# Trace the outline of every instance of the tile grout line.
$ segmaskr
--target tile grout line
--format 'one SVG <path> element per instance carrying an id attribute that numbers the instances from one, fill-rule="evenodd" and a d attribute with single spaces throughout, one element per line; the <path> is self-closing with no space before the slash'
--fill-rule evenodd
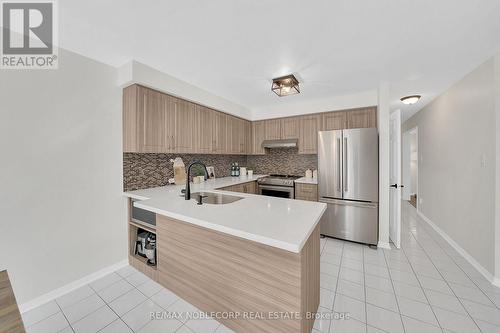
<path id="1" fill-rule="evenodd" d="M 390 282 L 393 289 L 394 295 L 395 298 L 399 316 L 403 330 L 403 332 L 406 332 L 406 328 L 405 328 L 401 312 L 399 305 L 399 302 L 396 296 L 394 285 L 392 278 L 392 276 L 389 268 L 388 267 L 386 253 L 387 252 L 383 249 L 382 249 L 384 257 L 386 264 L 387 270 L 390 278 Z M 391 250 L 392 252 L 392 249 Z"/>
<path id="2" fill-rule="evenodd" d="M 409 260 L 405 250 L 403 246 L 401 246 L 401 249 L 407 260 L 413 273 L 414 274 L 421 289 L 427 301 L 427 304 L 431 310 L 435 318 L 439 328 L 443 331 L 443 327 L 442 327 L 436 314 L 432 306 L 419 279 L 418 278 L 417 274 L 410 260 Z M 410 236 L 414 238 L 411 232 L 412 231 L 409 232 Z"/>
<path id="3" fill-rule="evenodd" d="M 121 320 L 133 333 L 135 331 L 123 320 L 122 319 L 115 311 L 98 293 L 93 287 L 89 285 L 89 287 L 93 289 L 98 297 L 104 302 L 105 306 L 106 306 L 118 317 L 107 325 L 97 331 L 100 332 L 113 323 L 117 320 Z M 125 278 L 121 277 L 118 273 L 114 272 L 116 274 L 122 278 L 120 279 L 124 280 L 128 283 Z M 122 295 L 118 297 L 116 298 L 118 298 L 126 294 L 126 293 Z M 134 288 L 136 287 L 132 285 Z M 120 281 L 116 282 L 117 283 Z"/>
<path id="4" fill-rule="evenodd" d="M 449 258 L 467 277 L 481 292 L 494 306 L 498 310 L 500 310 L 500 307 L 494 302 L 492 300 L 489 296 L 489 295 L 485 293 L 482 289 L 467 273 L 457 262 L 453 256 L 452 256 L 447 252 L 446 252 L 438 241 L 435 240 L 437 239 L 431 235 L 433 234 L 428 233 L 431 238 L 432 238 L 433 242 L 437 244 L 437 245 Z M 438 233 L 437 235 L 439 240 L 444 240 Z M 455 283 L 460 285 L 462 285 L 459 283 Z M 459 257 L 463 258 L 462 256 Z M 466 287 L 468 286 L 463 286 Z"/>
<path id="5" fill-rule="evenodd" d="M 366 295 L 367 295 L 366 288 L 366 278 L 365 273 L 366 275 L 365 266 L 365 248 L 362 248 L 362 258 L 363 276 L 363 285 L 365 300 L 364 304 L 365 312 L 365 332 L 368 333 L 368 325 L 367 306 L 366 307 L 367 302 Z"/>
<path id="6" fill-rule="evenodd" d="M 436 266 L 427 252 L 422 246 L 420 241 L 416 238 L 413 232 L 411 232 L 411 235 L 430 261 L 434 267 L 438 272 L 443 280 L 450 289 L 455 297 L 456 297 L 466 312 L 468 316 L 473 322 L 479 330 L 481 332 L 482 332 L 481 328 L 479 326 L 467 309 L 463 304 L 461 299 L 457 296 L 455 292 L 450 286 L 448 282 L 444 277 Z M 433 242 L 437 244 L 439 248 L 449 256 L 435 240 L 429 235 Z M 418 219 L 414 219 L 416 223 L 419 223 Z M 426 229 L 426 234 L 429 234 Z"/>
<path id="7" fill-rule="evenodd" d="M 340 258 L 338 273 L 335 290 L 334 295 L 334 300 L 332 305 L 332 309 L 331 313 L 334 314 L 335 312 L 335 303 L 337 299 L 337 291 L 340 278 L 341 264 L 342 264 L 344 249 L 345 244 L 346 243 L 342 242 L 342 247 L 341 251 Z M 334 318 L 330 320 L 330 324 L 329 326 L 328 333 L 331 330 L 335 319 Z M 325 243 L 325 248 L 327 244 L 328 243 Z M 321 261 L 320 259 L 320 263 L 321 265 Z"/>

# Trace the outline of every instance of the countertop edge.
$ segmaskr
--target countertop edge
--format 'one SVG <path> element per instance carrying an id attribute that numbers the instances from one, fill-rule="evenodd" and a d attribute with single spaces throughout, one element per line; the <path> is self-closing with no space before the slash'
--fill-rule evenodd
<path id="1" fill-rule="evenodd" d="M 314 224 L 314 227 L 309 231 L 307 237 L 302 243 L 298 245 L 276 240 L 271 238 L 260 236 L 239 230 L 226 227 L 216 224 L 179 214 L 174 213 L 149 206 L 140 202 L 135 202 L 134 206 L 168 217 L 184 222 L 212 230 L 221 232 L 225 234 L 230 235 L 244 239 L 284 250 L 290 252 L 299 253 L 307 240 L 319 221 L 319 217 Z M 324 208 L 321 215 L 323 214 L 326 209 L 326 203 Z"/>
<path id="2" fill-rule="evenodd" d="M 297 183 L 304 184 L 309 184 L 318 185 L 318 181 L 317 178 L 313 178 L 302 177 L 302 178 L 297 179 L 293 182 Z"/>

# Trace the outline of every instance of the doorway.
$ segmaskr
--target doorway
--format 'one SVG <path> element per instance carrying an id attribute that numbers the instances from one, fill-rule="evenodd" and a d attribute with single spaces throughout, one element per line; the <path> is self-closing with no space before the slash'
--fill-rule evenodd
<path id="1" fill-rule="evenodd" d="M 402 177 L 404 186 L 402 193 L 402 199 L 409 202 L 416 208 L 418 209 L 418 127 L 415 127 L 403 133 L 402 144 Z"/>
<path id="2" fill-rule="evenodd" d="M 390 115 L 389 139 L 390 149 L 389 182 L 390 180 L 389 215 L 389 238 L 396 248 L 400 248 L 401 244 L 401 198 L 402 194 L 401 177 L 401 115 L 401 110 L 395 110 Z"/>

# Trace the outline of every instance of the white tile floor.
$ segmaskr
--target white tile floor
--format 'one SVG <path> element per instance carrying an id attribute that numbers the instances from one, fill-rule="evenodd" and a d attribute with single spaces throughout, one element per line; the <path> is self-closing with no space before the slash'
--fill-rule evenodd
<path id="1" fill-rule="evenodd" d="M 356 332 L 370 333 L 381 332 L 404 332 L 408 333 L 433 332 L 500 332 L 500 289 L 491 285 L 463 258 L 418 217 L 414 208 L 403 202 L 403 219 L 402 250 L 382 250 L 333 239 L 321 239 L 321 290 L 320 311 L 326 318 L 316 320 L 313 332 L 331 332 L 335 333 Z M 58 299 L 24 314 L 23 318 L 28 332 L 73 332 L 80 333 L 162 332 L 200 333 L 209 332 L 226 333 L 232 331 L 213 320 L 188 320 L 184 319 L 150 320 L 150 311 L 194 312 L 199 310 L 132 268 L 126 267 Z M 329 319 L 327 315 L 336 312 L 348 312 L 351 319 Z"/>

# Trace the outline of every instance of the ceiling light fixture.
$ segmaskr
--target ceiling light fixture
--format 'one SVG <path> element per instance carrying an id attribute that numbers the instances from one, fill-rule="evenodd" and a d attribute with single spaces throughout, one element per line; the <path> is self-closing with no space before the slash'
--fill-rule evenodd
<path id="1" fill-rule="evenodd" d="M 410 95 L 412 96 L 407 96 L 400 99 L 401 101 L 402 102 L 407 105 L 411 105 L 417 103 L 421 97 L 420 95 Z"/>
<path id="2" fill-rule="evenodd" d="M 293 74 L 273 79 L 272 87 L 272 91 L 276 93 L 277 95 L 281 97 L 300 93 L 299 83 Z"/>

